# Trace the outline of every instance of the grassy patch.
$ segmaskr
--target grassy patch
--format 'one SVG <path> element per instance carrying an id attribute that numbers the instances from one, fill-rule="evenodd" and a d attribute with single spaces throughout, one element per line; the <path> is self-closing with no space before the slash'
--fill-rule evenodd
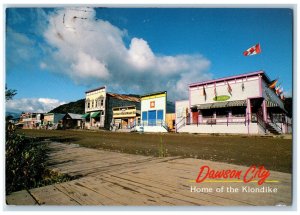
<path id="1" fill-rule="evenodd" d="M 10 194 L 11 192 L 43 186 L 55 183 L 63 182 L 72 179 L 70 176 L 49 171 L 46 167 L 47 159 L 47 153 L 49 150 L 46 144 L 40 143 L 41 136 L 38 138 L 26 137 L 23 135 L 17 134 L 12 126 L 8 125 L 6 129 L 6 143 L 5 147 L 6 155 L 6 194 Z"/>
<path id="2" fill-rule="evenodd" d="M 292 169 L 292 140 L 279 138 L 252 136 L 232 136 L 228 135 L 224 136 L 180 134 L 169 133 L 167 134 L 150 134 L 128 133 L 118 133 L 102 131 L 62 130 L 19 130 L 18 132 L 23 133 L 27 136 L 55 140 L 60 142 L 80 144 L 80 146 L 99 149 L 152 156 L 178 156 L 224 162 L 233 164 L 249 166 L 252 165 L 263 165 L 269 169 L 284 172 L 291 173 Z"/>

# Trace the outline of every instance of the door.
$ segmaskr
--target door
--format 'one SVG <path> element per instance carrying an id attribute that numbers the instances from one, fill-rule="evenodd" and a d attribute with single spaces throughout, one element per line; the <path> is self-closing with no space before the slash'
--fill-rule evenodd
<path id="1" fill-rule="evenodd" d="M 156 124 L 156 110 L 151 110 L 153 111 L 148 111 L 148 125 L 155 126 Z"/>
<path id="2" fill-rule="evenodd" d="M 198 112 L 196 111 L 197 112 L 192 112 L 193 124 L 198 124 Z"/>

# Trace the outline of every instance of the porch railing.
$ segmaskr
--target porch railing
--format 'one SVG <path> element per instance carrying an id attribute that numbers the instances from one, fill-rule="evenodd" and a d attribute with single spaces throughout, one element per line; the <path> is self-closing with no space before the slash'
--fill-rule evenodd
<path id="1" fill-rule="evenodd" d="M 194 125 L 212 125 L 210 126 L 221 124 L 226 124 L 227 126 L 231 124 L 245 124 L 245 126 L 250 123 L 250 121 L 249 116 L 248 118 L 246 114 L 244 117 L 233 117 L 235 116 L 228 117 L 230 116 L 224 117 L 212 117 L 214 116 L 206 117 L 202 117 L 202 122 L 196 121 L 197 122 L 192 121 L 191 123 L 187 123 L 187 124 Z"/>
<path id="2" fill-rule="evenodd" d="M 177 133 L 177 129 L 178 130 L 186 125 L 186 119 L 188 118 L 184 117 L 182 119 L 181 117 L 181 120 L 178 120 L 180 121 L 175 124 L 175 130 Z"/>

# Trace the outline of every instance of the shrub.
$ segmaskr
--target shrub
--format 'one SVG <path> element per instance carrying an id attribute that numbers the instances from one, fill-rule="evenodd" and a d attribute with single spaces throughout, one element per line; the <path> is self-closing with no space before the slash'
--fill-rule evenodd
<path id="1" fill-rule="evenodd" d="M 66 174 L 61 174 L 57 172 L 52 171 L 46 168 L 46 164 L 48 156 L 47 154 L 48 148 L 46 143 L 41 142 L 42 138 L 29 138 L 19 134 L 15 133 L 15 126 L 7 121 L 6 126 L 6 194 L 10 194 L 11 192 L 43 186 L 49 185 L 55 183 L 59 183 L 75 179 L 79 177 L 74 176 L 72 177 Z"/>
<path id="2" fill-rule="evenodd" d="M 43 175 L 45 171 L 46 153 L 46 145 L 38 142 L 33 139 L 27 138 L 25 136 L 16 134 L 13 124 L 7 123 L 6 128 L 6 192 L 7 194 L 14 191 L 23 189 L 27 189 L 38 186 L 39 182 L 42 181 Z"/>

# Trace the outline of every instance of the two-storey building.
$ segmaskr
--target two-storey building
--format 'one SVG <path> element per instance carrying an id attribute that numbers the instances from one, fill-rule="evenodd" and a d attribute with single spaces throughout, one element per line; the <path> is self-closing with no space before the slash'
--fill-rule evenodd
<path id="1" fill-rule="evenodd" d="M 107 90 L 105 86 L 90 90 L 86 91 L 85 108 L 85 114 L 83 115 L 84 123 L 84 128 L 91 129 L 97 129 L 101 128 L 110 129 L 114 123 L 113 116 L 113 108 L 119 107 L 130 106 L 135 106 L 137 110 L 140 109 L 140 100 L 139 96 L 119 94 L 107 92 Z"/>

